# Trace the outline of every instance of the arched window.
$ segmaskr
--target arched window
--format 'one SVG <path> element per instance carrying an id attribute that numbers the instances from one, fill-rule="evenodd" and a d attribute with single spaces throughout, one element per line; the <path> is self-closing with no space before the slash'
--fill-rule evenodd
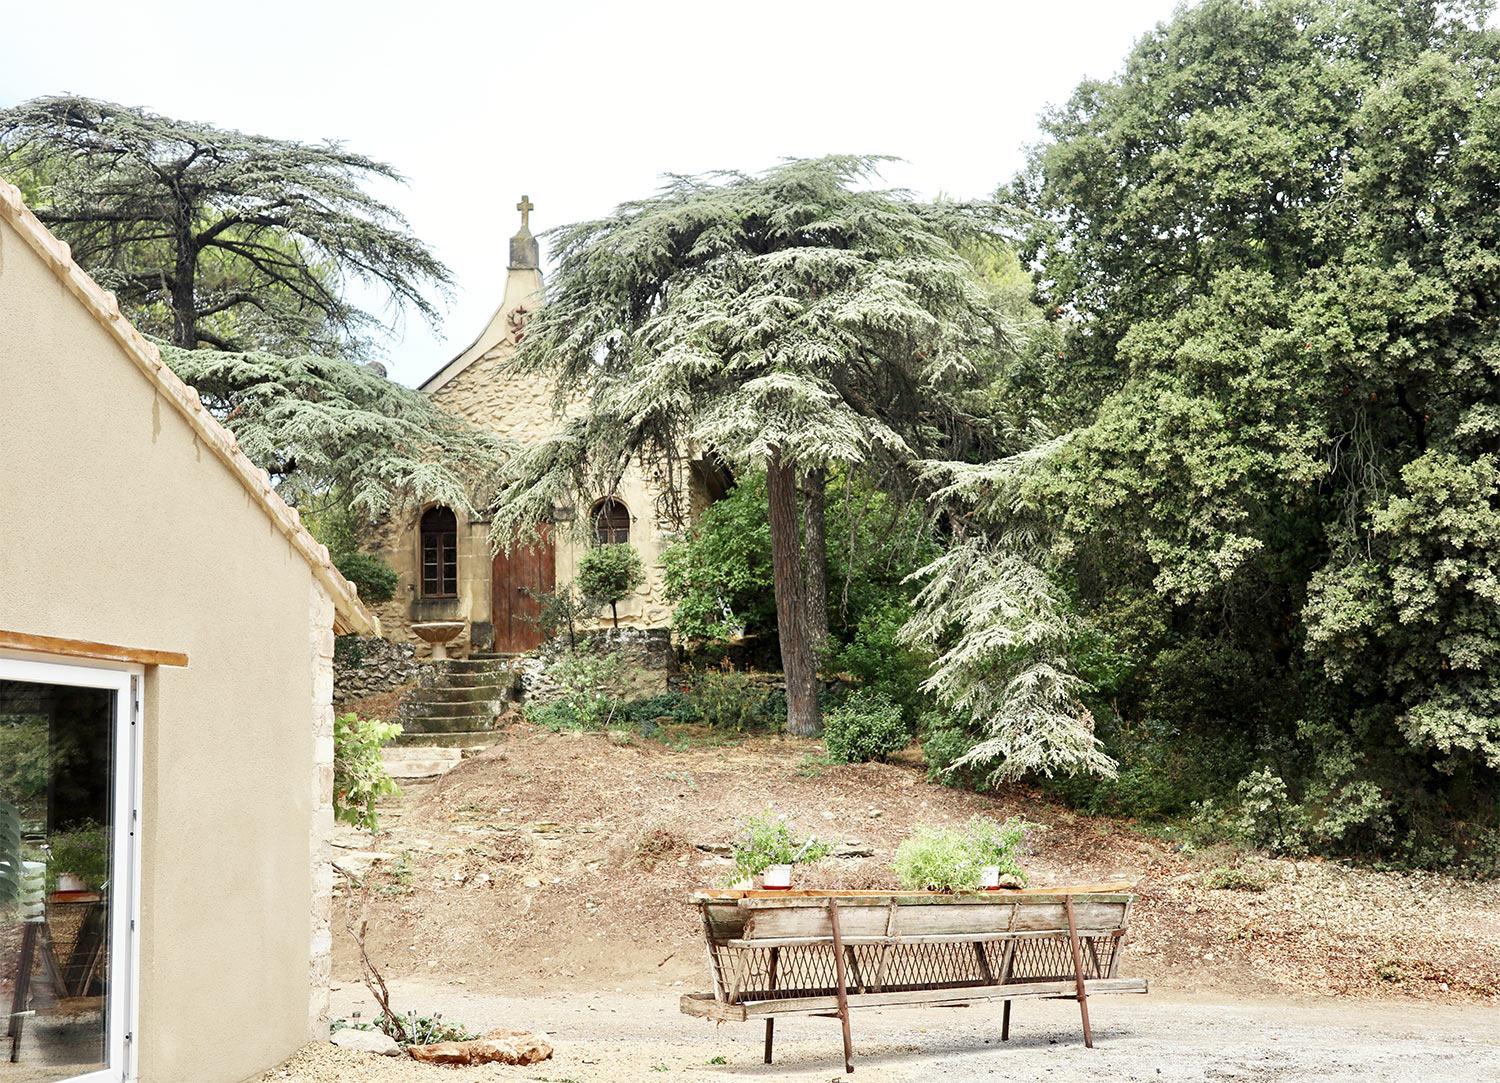
<path id="1" fill-rule="evenodd" d="M 597 544 L 629 544 L 631 518 L 628 508 L 619 500 L 607 499 L 596 504 L 593 512 L 595 525 Z"/>
<path id="2" fill-rule="evenodd" d="M 420 521 L 421 572 L 421 593 L 423 597 L 453 597 L 457 595 L 457 525 L 455 513 L 447 507 L 433 507 L 424 513 Z"/>

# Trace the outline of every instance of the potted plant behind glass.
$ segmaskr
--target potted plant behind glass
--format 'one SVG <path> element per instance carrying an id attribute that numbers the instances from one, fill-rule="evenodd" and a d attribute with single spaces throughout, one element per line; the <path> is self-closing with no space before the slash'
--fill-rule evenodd
<path id="1" fill-rule="evenodd" d="M 818 841 L 814 835 L 800 840 L 787 820 L 767 809 L 764 813 L 748 817 L 741 821 L 739 833 L 731 844 L 731 854 L 736 867 L 736 882 L 752 881 L 755 876 L 762 876 L 763 888 L 775 890 L 790 889 L 792 865 L 815 862 L 831 852 L 832 844 Z"/>
<path id="2" fill-rule="evenodd" d="M 110 858 L 108 829 L 97 823 L 90 821 L 78 824 L 67 830 L 52 833 L 47 840 L 47 877 L 49 891 L 67 894 L 77 894 L 101 891 L 109 878 Z"/>

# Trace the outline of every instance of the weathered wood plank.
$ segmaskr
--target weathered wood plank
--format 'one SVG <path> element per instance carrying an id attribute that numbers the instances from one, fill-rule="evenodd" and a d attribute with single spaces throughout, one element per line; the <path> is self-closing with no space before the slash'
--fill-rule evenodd
<path id="1" fill-rule="evenodd" d="M 1053 932 L 1064 936 L 1069 926 L 1064 901 L 1015 901 L 1008 905 L 986 905 L 900 906 L 899 935 L 904 941 L 921 936 L 964 935 L 974 939 L 995 937 L 1008 932 Z M 753 906 L 738 939 L 753 940 L 780 940 L 830 937 L 831 931 L 827 910 L 817 906 L 783 906 L 764 908 Z M 840 905 L 840 920 L 848 942 L 884 935 L 890 921 L 887 905 L 868 905 L 862 901 Z M 1109 934 L 1120 928 L 1126 913 L 1126 901 L 1110 902 L 1089 898 L 1073 907 L 1079 930 Z"/>
<path id="2" fill-rule="evenodd" d="M 0 649 L 5 649 L 144 665 L 183 667 L 188 666 L 188 656 L 184 653 L 101 643 L 97 642 L 0 630 Z"/>
<path id="3" fill-rule="evenodd" d="M 1059 981 L 941 990 L 907 990 L 849 994 L 847 1000 L 850 1009 L 907 1006 L 944 1005 L 1012 998 L 1045 997 L 1076 998 L 1078 988 L 1072 979 Z M 830 995 L 747 1002 L 737 1005 L 721 1005 L 727 1012 L 691 1011 L 684 1005 L 684 1012 L 729 1020 L 787 1014 L 813 1014 L 838 1011 L 837 995 Z M 1149 983 L 1143 978 L 1089 979 L 1084 985 L 1089 996 L 1111 993 L 1147 993 Z M 694 994 L 700 997 L 712 998 L 710 994 Z"/>

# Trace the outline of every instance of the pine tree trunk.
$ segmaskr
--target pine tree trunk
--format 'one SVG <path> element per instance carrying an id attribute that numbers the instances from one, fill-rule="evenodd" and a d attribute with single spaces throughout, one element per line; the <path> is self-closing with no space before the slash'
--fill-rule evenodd
<path id="1" fill-rule="evenodd" d="M 776 455 L 767 466 L 767 483 L 774 583 L 782 667 L 786 682 L 788 707 L 787 730 L 795 735 L 814 736 L 821 730 L 816 671 L 807 632 L 806 606 L 798 522 L 797 487 L 794 470 Z"/>
<path id="2" fill-rule="evenodd" d="M 193 249 L 188 232 L 188 226 L 179 227 L 178 250 L 171 290 L 173 315 L 172 344 L 187 350 L 198 349 L 198 337 L 195 282 L 197 252 Z"/>
<path id="3" fill-rule="evenodd" d="M 825 510 L 826 470 L 818 469 L 809 472 L 802 480 L 803 502 L 803 547 L 805 606 L 809 641 L 815 671 L 821 671 L 828 632 L 828 616 L 826 574 L 826 515 Z"/>

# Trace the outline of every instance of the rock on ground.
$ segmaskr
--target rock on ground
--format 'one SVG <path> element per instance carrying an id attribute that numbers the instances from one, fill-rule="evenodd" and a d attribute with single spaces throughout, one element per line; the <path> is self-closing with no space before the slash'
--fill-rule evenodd
<path id="1" fill-rule="evenodd" d="M 334 1045 L 346 1049 L 394 1057 L 401 1055 L 401 1049 L 396 1041 L 381 1031 L 343 1028 L 332 1034 L 331 1040 Z"/>

